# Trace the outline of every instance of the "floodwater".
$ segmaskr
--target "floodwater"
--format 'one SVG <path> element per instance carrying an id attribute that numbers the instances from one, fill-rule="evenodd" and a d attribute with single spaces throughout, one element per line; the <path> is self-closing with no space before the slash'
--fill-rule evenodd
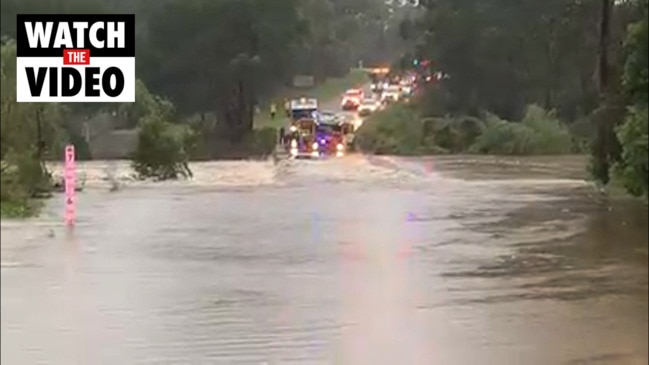
<path id="1" fill-rule="evenodd" d="M 647 208 L 631 200 L 604 198 L 583 180 L 582 158 L 511 159 L 463 157 L 415 159 L 351 156 L 328 161 L 218 162 L 193 165 L 195 180 L 159 183 L 131 182 L 124 162 L 96 162 L 79 165 L 86 185 L 79 197 L 77 226 L 71 232 L 62 227 L 63 197 L 52 199 L 43 217 L 27 222 L 2 221 L 2 365 L 54 364 L 350 364 L 354 365 L 437 364 L 647 364 L 648 357 Z M 108 176 L 121 185 L 113 192 Z"/>

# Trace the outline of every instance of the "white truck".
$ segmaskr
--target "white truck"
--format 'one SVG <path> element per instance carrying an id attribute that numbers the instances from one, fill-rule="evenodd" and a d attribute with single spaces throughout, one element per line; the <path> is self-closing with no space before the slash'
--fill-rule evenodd
<path id="1" fill-rule="evenodd" d="M 399 85 L 397 85 L 391 84 L 384 88 L 381 97 L 381 101 L 384 103 L 396 102 L 400 100 L 401 94 L 401 89 Z"/>

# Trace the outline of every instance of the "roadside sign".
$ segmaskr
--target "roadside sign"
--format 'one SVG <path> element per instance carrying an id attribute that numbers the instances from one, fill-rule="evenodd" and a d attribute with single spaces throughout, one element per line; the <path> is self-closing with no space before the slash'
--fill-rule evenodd
<path id="1" fill-rule="evenodd" d="M 65 150 L 64 184 L 65 192 L 65 206 L 64 217 L 66 225 L 70 226 L 74 225 L 76 212 L 76 206 L 75 208 L 76 199 L 75 195 L 76 181 L 75 150 L 74 145 L 66 145 Z"/>

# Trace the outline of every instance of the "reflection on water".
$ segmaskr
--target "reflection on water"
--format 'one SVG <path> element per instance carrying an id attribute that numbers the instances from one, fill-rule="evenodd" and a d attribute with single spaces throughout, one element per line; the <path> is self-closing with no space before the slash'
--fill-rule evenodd
<path id="1" fill-rule="evenodd" d="M 647 363 L 647 208 L 639 203 L 599 198 L 583 179 L 583 161 L 579 158 L 545 159 L 456 158 L 408 159 L 351 156 L 342 160 L 262 162 L 221 162 L 194 165 L 195 180 L 155 184 L 131 181 L 126 162 L 81 164 L 87 185 L 80 197 L 78 226 L 70 232 L 61 227 L 62 200 L 54 198 L 43 217 L 29 222 L 2 221 L 2 364 L 421 364 L 636 364 Z M 124 185 L 111 193 L 107 170 Z"/>

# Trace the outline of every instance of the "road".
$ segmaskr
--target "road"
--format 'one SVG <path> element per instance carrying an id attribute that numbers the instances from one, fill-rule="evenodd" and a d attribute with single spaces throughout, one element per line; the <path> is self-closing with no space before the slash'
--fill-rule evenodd
<path id="1" fill-rule="evenodd" d="M 52 199 L 43 217 L 29 222 L 2 221 L 2 364 L 388 364 L 647 364 L 647 207 L 624 201 L 609 206 L 592 197 L 592 188 L 579 179 L 583 162 L 577 158 L 517 160 L 467 157 L 416 159 L 351 156 L 331 161 L 223 162 L 194 164 L 195 180 L 154 184 L 129 182 L 127 164 L 94 162 L 80 166 L 88 182 L 79 200 L 78 223 L 73 232 L 62 228 L 62 198 Z M 105 178 L 109 173 L 123 181 L 124 187 L 113 193 Z"/>

